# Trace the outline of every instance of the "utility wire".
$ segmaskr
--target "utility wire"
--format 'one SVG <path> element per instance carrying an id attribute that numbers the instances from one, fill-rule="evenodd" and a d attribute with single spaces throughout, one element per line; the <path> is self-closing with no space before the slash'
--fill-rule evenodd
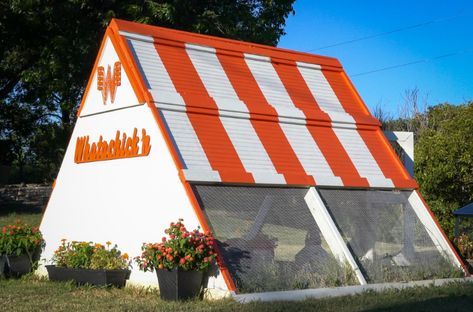
<path id="1" fill-rule="evenodd" d="M 473 12 L 464 13 L 444 18 L 440 18 L 421 23 L 407 26 L 388 31 L 362 37 L 354 39 L 333 44 L 312 49 L 305 51 L 309 52 L 321 50 L 325 49 L 344 45 L 353 43 L 370 39 L 387 35 L 395 33 L 413 29 L 422 27 L 428 25 L 447 21 L 461 17 L 465 16 L 472 15 Z"/>
<path id="2" fill-rule="evenodd" d="M 366 75 L 379 72 L 398 68 L 405 67 L 422 63 L 425 63 L 433 61 L 444 58 L 455 56 L 460 54 L 469 53 L 473 52 L 473 50 L 458 50 L 460 51 L 455 51 L 453 52 L 440 55 L 430 58 L 422 59 L 405 63 L 401 64 L 394 65 L 377 69 L 350 75 L 350 77 L 354 77 Z"/>

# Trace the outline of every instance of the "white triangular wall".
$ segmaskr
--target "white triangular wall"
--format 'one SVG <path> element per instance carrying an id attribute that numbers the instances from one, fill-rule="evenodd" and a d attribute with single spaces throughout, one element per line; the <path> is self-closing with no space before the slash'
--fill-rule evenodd
<path id="1" fill-rule="evenodd" d="M 104 244 L 107 240 L 117 244 L 121 250 L 129 254 L 131 258 L 141 254 L 141 246 L 143 242 L 160 242 L 170 222 L 183 218 L 188 229 L 193 229 L 200 225 L 178 175 L 178 171 L 150 108 L 147 104 L 137 105 L 136 97 L 130 84 L 122 84 L 117 91 L 117 102 L 123 109 L 104 111 L 100 92 L 91 87 L 84 104 L 83 112 L 77 121 L 57 178 L 56 183 L 42 220 L 40 228 L 46 241 L 46 247 L 42 254 L 42 265 L 49 263 L 61 240 L 91 241 Z M 150 138 L 151 149 L 148 156 L 89 162 L 76 164 L 74 160 L 77 138 L 89 135 L 89 142 L 98 142 L 100 134 L 106 140 L 115 139 L 116 131 L 132 136 L 134 128 L 138 128 L 138 134 L 141 138 L 141 130 L 145 129 Z M 144 273 L 139 271 L 135 263 L 129 282 L 144 285 L 157 285 L 157 276 L 153 273 Z M 220 273 L 217 278 L 210 278 L 209 288 L 226 292 L 227 287 Z M 100 62 L 106 64 L 110 56 L 112 63 L 117 57 L 111 45 L 103 50 L 107 57 L 102 56 Z M 122 81 L 129 81 L 124 70 L 122 68 Z M 45 273 L 44 265 L 39 271 Z"/>
<path id="2" fill-rule="evenodd" d="M 138 99 L 133 91 L 131 83 L 122 64 L 121 69 L 121 85 L 117 89 L 114 103 L 111 103 L 110 96 L 108 98 L 105 104 L 103 103 L 102 94 L 97 88 L 97 71 L 95 71 L 88 91 L 85 95 L 85 101 L 84 106 L 80 112 L 80 116 L 84 116 L 128 107 L 140 104 Z M 102 49 L 102 53 L 99 58 L 97 65 L 97 67 L 103 66 L 106 74 L 108 66 L 110 66 L 113 73 L 115 62 L 120 62 L 119 56 L 117 54 L 114 46 L 110 38 L 107 36 Z"/>

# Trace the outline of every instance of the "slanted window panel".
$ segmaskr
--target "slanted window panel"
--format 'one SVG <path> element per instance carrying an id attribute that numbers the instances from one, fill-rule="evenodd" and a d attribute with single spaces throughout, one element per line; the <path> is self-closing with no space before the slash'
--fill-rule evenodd
<path id="1" fill-rule="evenodd" d="M 408 281 L 461 276 L 461 274 L 436 246 L 408 201 L 410 191 L 353 190 L 352 190 L 319 189 L 319 192 L 341 233 L 352 252 L 368 282 L 373 283 Z"/>
<path id="2" fill-rule="evenodd" d="M 240 293 L 340 286 L 359 283 L 349 265 L 339 263 L 332 254 L 305 202 L 304 197 L 309 189 L 301 188 L 283 188 L 194 185 L 194 191 L 218 241 L 225 262 Z"/>

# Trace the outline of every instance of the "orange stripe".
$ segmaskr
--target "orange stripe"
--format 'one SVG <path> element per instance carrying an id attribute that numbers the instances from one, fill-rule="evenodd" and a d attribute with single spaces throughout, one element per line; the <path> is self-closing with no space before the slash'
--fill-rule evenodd
<path id="1" fill-rule="evenodd" d="M 390 156 L 395 153 L 392 149 L 391 145 L 389 144 L 382 134 L 380 129 L 375 130 L 358 130 L 358 132 L 367 146 L 374 158 L 376 159 L 379 166 L 385 176 L 391 179 L 396 187 L 401 188 L 416 188 L 417 186 L 416 182 L 410 177 L 406 170 L 397 157 L 395 158 Z"/>
<path id="2" fill-rule="evenodd" d="M 358 97 L 356 92 L 343 71 L 335 71 L 322 68 L 322 72 L 346 112 L 354 118 L 357 124 L 380 125 L 379 121 L 372 116 L 363 101 Z"/>
<path id="3" fill-rule="evenodd" d="M 223 125 L 218 117 L 206 114 L 198 113 L 193 113 L 188 111 L 187 114 L 197 136 L 206 154 L 210 164 L 213 169 L 218 171 L 223 182 L 255 183 L 252 175 L 246 171 Z M 156 49 L 176 89 L 181 94 L 188 108 L 194 105 L 213 110 L 218 110 L 217 105 L 207 92 L 200 78 L 187 54 L 183 44 L 180 48 L 154 44 Z"/>
<path id="4" fill-rule="evenodd" d="M 120 30 L 144 35 L 162 39 L 177 43 L 192 43 L 206 46 L 210 46 L 230 52 L 235 51 L 260 55 L 265 55 L 279 58 L 318 64 L 335 68 L 342 68 L 338 60 L 334 58 L 296 51 L 284 49 L 253 43 L 234 40 L 176 30 L 126 21 L 117 19 L 113 19 L 111 23 L 115 23 Z"/>
<path id="5" fill-rule="evenodd" d="M 270 121 L 258 120 L 252 118 L 257 114 L 266 114 L 277 115 L 274 109 L 266 100 L 245 62 L 242 54 L 235 56 L 222 55 L 217 52 L 218 58 L 232 85 L 239 97 L 247 106 L 252 117 L 250 121 L 269 156 L 277 172 L 283 174 L 288 184 L 315 185 L 314 179 L 311 176 L 307 175 L 305 171 L 282 130 L 277 120 Z"/>
<path id="6" fill-rule="evenodd" d="M 360 187 L 365 187 L 369 186 L 367 179 L 360 176 L 353 163 L 331 127 L 315 126 L 308 125 L 307 127 L 335 175 L 341 178 L 345 186 Z M 320 109 L 308 86 L 297 68 L 295 63 L 291 64 L 274 64 L 274 67 L 285 87 L 295 106 L 303 112 L 308 119 L 324 119 L 330 122 L 330 117 Z"/>
<path id="7" fill-rule="evenodd" d="M 357 130 L 360 136 L 367 146 L 370 152 L 376 161 L 384 176 L 392 180 L 395 187 L 406 188 L 416 187 L 418 185 L 412 180 L 392 148 L 387 147 L 388 142 L 383 137 L 378 126 L 372 130 Z M 365 122 L 367 117 L 372 118 L 367 108 L 344 73 L 325 70 L 323 72 L 336 95 L 346 112 L 352 115 L 357 123 L 361 123 Z"/>

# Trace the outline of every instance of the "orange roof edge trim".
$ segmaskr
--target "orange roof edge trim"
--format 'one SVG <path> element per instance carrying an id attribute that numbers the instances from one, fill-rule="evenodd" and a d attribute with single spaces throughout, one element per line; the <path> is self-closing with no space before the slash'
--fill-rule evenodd
<path id="1" fill-rule="evenodd" d="M 104 49 L 107 39 L 111 39 L 110 40 L 115 51 L 131 84 L 134 92 L 140 104 L 151 101 L 145 97 L 145 89 L 140 79 L 141 78 L 140 74 L 135 72 L 135 66 L 131 62 L 131 57 L 124 51 L 120 43 L 120 37 L 117 32 L 113 28 L 109 26 L 106 30 L 104 35 L 95 61 L 84 92 L 82 96 L 81 102 L 78 110 L 76 116 L 79 117 L 83 108 L 92 84 L 93 79 L 97 70 L 98 65 Z"/>
<path id="2" fill-rule="evenodd" d="M 118 32 L 121 31 L 164 39 L 171 41 L 189 43 L 213 47 L 220 49 L 247 53 L 261 55 L 283 60 L 286 59 L 294 61 L 310 63 L 336 68 L 342 70 L 342 64 L 335 58 L 318 55 L 260 44 L 236 40 L 213 36 L 194 33 L 133 22 L 117 19 L 112 19 L 109 27 L 111 27 Z"/>

